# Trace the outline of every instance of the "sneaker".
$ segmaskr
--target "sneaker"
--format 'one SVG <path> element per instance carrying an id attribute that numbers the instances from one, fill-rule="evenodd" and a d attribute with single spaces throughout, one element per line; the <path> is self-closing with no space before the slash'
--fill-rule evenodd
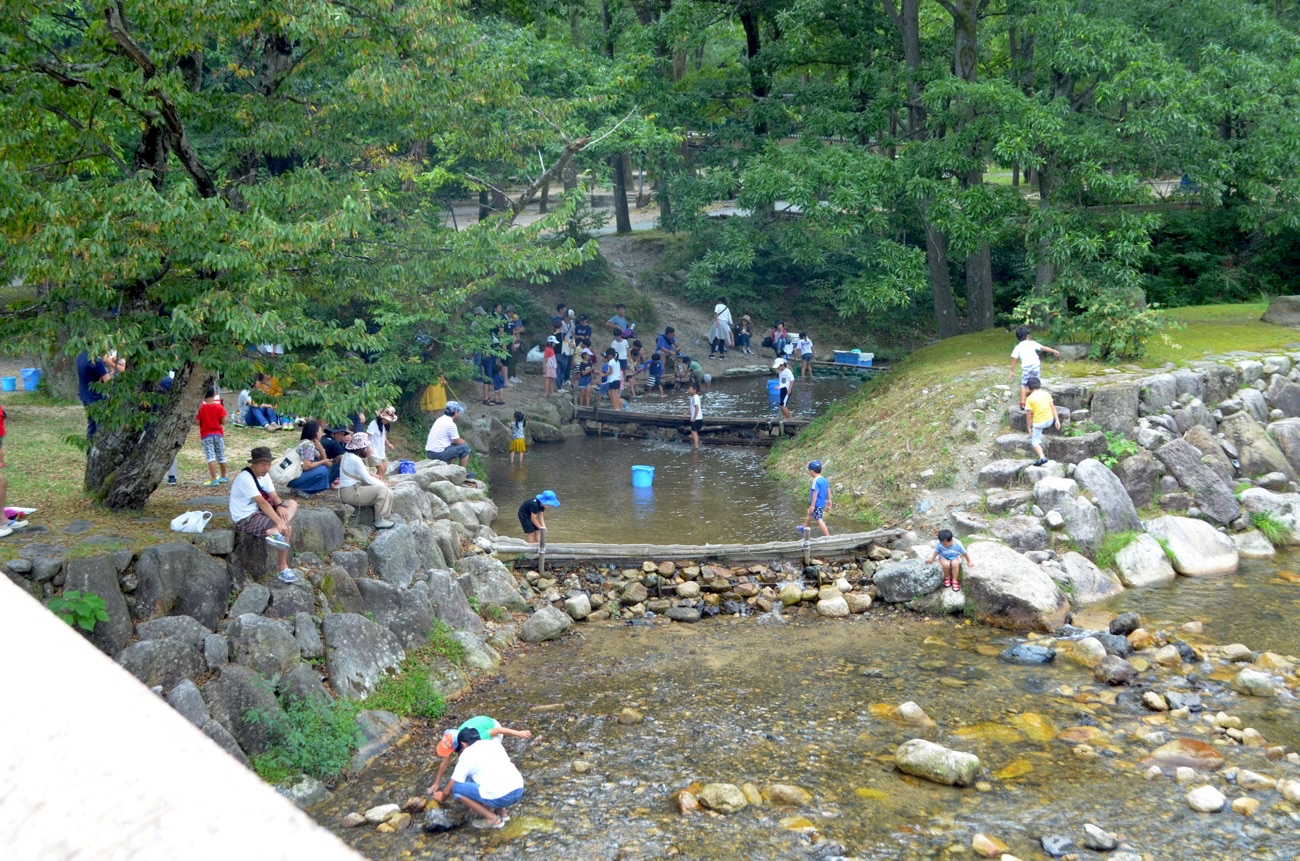
<path id="1" fill-rule="evenodd" d="M 13 530 L 12 528 L 5 526 L 7 527 L 0 527 L 0 538 L 5 538 L 12 534 Z"/>
<path id="2" fill-rule="evenodd" d="M 386 529 L 394 527 L 396 524 L 392 521 L 384 519 L 376 519 L 374 524 L 376 529 Z"/>
<path id="3" fill-rule="evenodd" d="M 291 544 L 278 534 L 267 534 L 266 539 L 267 543 L 278 549 L 290 549 Z"/>
<path id="4" fill-rule="evenodd" d="M 8 521 L 8 523 L 4 526 L 11 531 L 18 531 L 25 528 L 29 525 L 28 521 L 15 518 L 15 519 Z"/>
<path id="5" fill-rule="evenodd" d="M 220 484 L 229 483 L 230 479 L 226 476 L 220 476 L 217 480 Z"/>
<path id="6" fill-rule="evenodd" d="M 283 583 L 291 584 L 299 582 L 299 577 L 292 569 L 286 568 L 279 573 L 278 577 Z"/>
<path id="7" fill-rule="evenodd" d="M 166 482 L 168 486 L 177 486 L 178 484 L 177 478 L 174 476 L 168 476 Z"/>
<path id="8" fill-rule="evenodd" d="M 1041 467 L 1046 465 L 1050 461 L 1045 457 L 1034 461 L 1032 465 L 1037 467 Z"/>
<path id="9" fill-rule="evenodd" d="M 201 486 L 210 487 L 220 486 L 220 480 L 215 478 L 205 482 L 203 482 Z"/>
<path id="10" fill-rule="evenodd" d="M 467 472 L 466 476 L 466 480 L 476 480 L 476 473 L 472 472 Z"/>
<path id="11" fill-rule="evenodd" d="M 521 382 L 519 378 L 515 376 L 513 376 L 509 378 L 509 382 L 516 384 L 520 383 Z"/>

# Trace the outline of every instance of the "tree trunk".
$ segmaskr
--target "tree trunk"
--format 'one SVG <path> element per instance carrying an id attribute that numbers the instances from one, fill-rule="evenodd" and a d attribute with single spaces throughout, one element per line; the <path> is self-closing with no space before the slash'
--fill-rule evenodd
<path id="1" fill-rule="evenodd" d="M 101 430 L 93 439 L 87 458 L 85 477 L 85 490 L 112 509 L 138 509 L 144 506 L 152 492 L 159 486 L 189 433 L 206 388 L 213 382 L 213 376 L 193 363 L 186 363 L 177 371 L 169 398 L 152 416 L 144 431 L 127 427 Z M 126 381 L 120 380 L 114 385 L 122 385 Z"/>
<path id="2" fill-rule="evenodd" d="M 925 223 L 925 229 L 928 271 L 933 295 L 936 328 L 938 335 L 942 338 L 952 337 L 958 333 L 957 317 L 949 270 L 946 238 L 944 234 L 927 219 Z"/>
<path id="3" fill-rule="evenodd" d="M 966 318 L 968 331 L 979 331 L 990 328 L 994 325 L 993 288 L 992 282 L 990 245 L 984 242 L 977 251 L 966 258 Z"/>
<path id="4" fill-rule="evenodd" d="M 540 191 L 539 206 L 539 215 L 543 215 L 549 212 L 549 188 L 550 182 L 548 180 L 543 183 Z"/>
<path id="5" fill-rule="evenodd" d="M 484 188 L 478 192 L 478 202 L 479 206 L 478 219 L 481 222 L 487 220 L 491 213 L 490 202 L 490 194 L 488 189 Z"/>
<path id="6" fill-rule="evenodd" d="M 619 153 L 611 156 L 610 161 L 612 169 L 613 203 L 615 213 L 616 233 L 621 234 L 631 233 L 630 213 L 627 200 L 626 165 L 624 154 Z"/>
<path id="7" fill-rule="evenodd" d="M 1035 292 L 1040 293 L 1055 281 L 1055 269 L 1049 258 L 1051 235 L 1046 233 L 1037 240 L 1037 264 L 1035 278 Z M 1038 188 L 1040 196 L 1038 206 L 1041 212 L 1049 210 L 1056 183 L 1053 160 L 1049 159 L 1037 171 Z"/>
<path id="8" fill-rule="evenodd" d="M 769 85 L 766 73 L 762 69 L 757 59 L 761 46 L 761 37 L 758 18 L 755 12 L 747 9 L 741 12 L 740 18 L 746 37 L 746 52 L 750 83 L 754 106 L 752 110 L 754 135 L 762 135 L 767 134 L 767 126 L 763 114 L 763 107 L 769 93 Z"/>

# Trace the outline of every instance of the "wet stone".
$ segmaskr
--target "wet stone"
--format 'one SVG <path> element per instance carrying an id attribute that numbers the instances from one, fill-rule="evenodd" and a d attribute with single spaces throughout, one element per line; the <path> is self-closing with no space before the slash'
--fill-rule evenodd
<path id="1" fill-rule="evenodd" d="M 1040 665 L 1050 663 L 1055 660 L 1056 651 L 1047 647 L 1031 644 L 1018 644 L 1001 652 L 998 657 L 1004 661 L 1015 664 L 1026 665 Z"/>

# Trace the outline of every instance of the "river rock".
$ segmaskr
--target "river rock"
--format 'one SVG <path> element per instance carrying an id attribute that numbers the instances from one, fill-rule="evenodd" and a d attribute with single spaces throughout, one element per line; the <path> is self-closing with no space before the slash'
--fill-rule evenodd
<path id="1" fill-rule="evenodd" d="M 937 564 L 928 564 L 918 560 L 907 560 L 902 562 L 884 565 L 877 569 L 873 581 L 881 600 L 891 603 L 903 603 L 937 590 L 942 583 L 942 572 Z"/>
<path id="2" fill-rule="evenodd" d="M 724 783 L 710 783 L 703 786 L 699 794 L 698 799 L 702 805 L 708 809 L 725 814 L 736 812 L 748 806 L 748 801 L 740 788 L 734 784 Z"/>
<path id="3" fill-rule="evenodd" d="M 322 627 L 326 656 L 326 666 L 332 686 L 340 696 L 355 699 L 363 699 L 373 691 L 383 675 L 397 670 L 406 654 L 396 636 L 386 628 L 358 614 L 343 613 L 326 615 Z"/>
<path id="4" fill-rule="evenodd" d="M 994 523 L 992 531 L 995 536 L 1013 548 L 1022 552 L 1047 549 L 1049 545 L 1047 533 L 1037 518 L 1025 515 L 1019 515 L 999 520 Z"/>
<path id="5" fill-rule="evenodd" d="M 1203 521 L 1174 516 L 1165 516 L 1149 521 L 1145 525 L 1148 533 L 1166 544 L 1172 557 L 1173 568 L 1179 573 L 1188 576 L 1198 576 L 1236 572 L 1238 565 L 1238 554 L 1230 539 Z"/>
<path id="6" fill-rule="evenodd" d="M 572 619 L 577 620 L 584 620 L 591 614 L 592 610 L 591 602 L 589 596 L 584 592 L 579 592 L 565 599 L 565 610 Z"/>
<path id="7" fill-rule="evenodd" d="M 188 542 L 176 541 L 150 547 L 141 553 L 134 570 L 139 582 L 135 591 L 134 617 L 143 620 L 162 615 L 189 615 L 210 630 L 215 630 L 217 623 L 225 616 L 231 588 L 230 576 L 227 567 Z"/>
<path id="8" fill-rule="evenodd" d="M 282 711 L 267 680 L 247 667 L 231 664 L 221 668 L 217 677 L 202 687 L 203 698 L 214 720 L 230 733 L 243 751 L 251 754 L 264 753 L 270 741 L 270 731 L 266 720 L 281 717 Z"/>
<path id="9" fill-rule="evenodd" d="M 572 620 L 569 615 L 549 605 L 544 605 L 531 615 L 524 623 L 521 629 L 521 636 L 525 642 L 536 643 L 560 638 L 573 624 Z"/>
<path id="10" fill-rule="evenodd" d="M 1122 382 L 1100 387 L 1094 391 L 1090 404 L 1090 420 L 1105 431 L 1126 434 L 1130 434 L 1138 419 L 1140 396 L 1139 385 L 1135 382 Z"/>
<path id="11" fill-rule="evenodd" d="M 972 837 L 971 847 L 975 854 L 988 858 L 1003 858 L 1010 849 L 1003 841 L 993 836 L 983 833 L 977 833 Z"/>
<path id="12" fill-rule="evenodd" d="M 1002 651 L 999 655 L 1000 659 L 1010 663 L 1022 665 L 1040 665 L 1050 663 L 1055 659 L 1057 653 L 1054 649 L 1034 644 L 1021 643 L 1010 647 Z"/>
<path id="13" fill-rule="evenodd" d="M 1217 789 L 1209 785 L 1201 785 L 1190 790 L 1185 797 L 1190 808 L 1200 813 L 1213 813 L 1221 811 L 1227 803 L 1226 797 Z"/>
<path id="14" fill-rule="evenodd" d="M 200 651 L 194 643 L 179 639 L 161 637 L 138 642 L 129 646 L 116 657 L 116 662 L 148 687 L 161 686 L 165 692 L 171 690 L 181 682 L 198 676 L 206 670 Z"/>
<path id="15" fill-rule="evenodd" d="M 872 606 L 873 600 L 870 594 L 863 592 L 847 592 L 842 595 L 852 614 L 859 614 L 867 611 Z"/>
<path id="16" fill-rule="evenodd" d="M 1224 758 L 1215 747 L 1199 740 L 1188 738 L 1179 738 L 1166 743 L 1153 750 L 1141 763 L 1144 767 L 1157 766 L 1166 769 L 1181 767 L 1188 767 L 1203 771 L 1215 771 L 1224 765 Z"/>
<path id="17" fill-rule="evenodd" d="M 236 618 L 247 613 L 262 614 L 269 604 L 271 596 L 270 589 L 265 585 L 250 582 L 244 586 L 230 608 L 228 613 L 231 618 Z"/>
<path id="18" fill-rule="evenodd" d="M 1100 569 L 1090 560 L 1078 553 L 1071 551 L 1064 554 L 1061 558 L 1062 569 L 1054 578 L 1066 587 L 1072 598 L 1072 602 L 1077 606 L 1087 606 L 1104 600 L 1123 591 L 1123 587 L 1119 580 L 1109 573 Z"/>
<path id="19" fill-rule="evenodd" d="M 1239 413 L 1225 418 L 1220 424 L 1220 430 L 1239 452 L 1240 470 L 1242 474 L 1252 477 L 1275 471 L 1284 472 L 1290 478 L 1294 478 L 1296 474 L 1278 446 L 1249 414 Z"/>
<path id="20" fill-rule="evenodd" d="M 1095 637 L 1086 637 L 1069 644 L 1066 655 L 1077 663 L 1089 668 L 1096 668 L 1107 655 L 1105 648 Z"/>
<path id="21" fill-rule="evenodd" d="M 1085 459 L 1097 457 L 1107 451 L 1107 442 L 1103 433 L 1098 431 L 1075 437 L 1051 436 L 1045 438 L 1045 454 L 1052 461 L 1064 464 L 1076 464 Z"/>
<path id="22" fill-rule="evenodd" d="M 1086 459 L 1077 465 L 1073 479 L 1090 494 L 1101 514 L 1104 527 L 1108 532 L 1138 530 L 1141 525 L 1133 503 L 1120 479 L 1108 468 L 1098 460 Z"/>
<path id="23" fill-rule="evenodd" d="M 968 786 L 973 782 L 981 767 L 980 759 L 975 755 L 950 749 L 923 739 L 912 739 L 901 745 L 895 753 L 895 763 L 899 771 L 945 785 Z"/>
<path id="24" fill-rule="evenodd" d="M 1287 418 L 1268 424 L 1267 429 L 1269 434 L 1273 439 L 1296 474 L 1300 474 L 1300 418 Z"/>
<path id="25" fill-rule="evenodd" d="M 1150 534 L 1140 534 L 1116 554 L 1115 563 L 1121 582 L 1128 587 L 1145 587 L 1162 585 L 1174 581 L 1176 574 L 1164 550 Z"/>
<path id="26" fill-rule="evenodd" d="M 1215 437 L 1210 430 L 1202 426 L 1193 426 L 1186 431 L 1183 439 L 1201 453 L 1201 462 L 1219 476 L 1225 486 L 1231 488 L 1234 484 L 1236 469 L 1226 453 L 1220 440 Z"/>
<path id="27" fill-rule="evenodd" d="M 450 571 L 431 569 L 428 573 L 427 594 L 435 618 L 443 620 L 454 629 L 467 631 L 474 634 L 480 634 L 485 630 L 482 618 L 474 611 L 465 594 Z"/>
<path id="28" fill-rule="evenodd" d="M 87 633 L 78 628 L 74 628 L 108 656 L 115 656 L 127 647 L 132 635 L 132 621 L 131 614 L 120 588 L 117 569 L 110 555 L 68 559 L 64 564 L 64 591 L 75 590 L 85 594 L 94 594 L 103 599 L 108 620 L 96 622 L 94 631 Z"/>
<path id="29" fill-rule="evenodd" d="M 323 508 L 301 506 L 292 522 L 291 541 L 294 551 L 301 553 L 314 553 L 323 558 L 341 547 L 344 539 L 343 524 L 333 511 Z"/>
<path id="30" fill-rule="evenodd" d="M 1269 674 L 1250 668 L 1242 668 L 1231 681 L 1232 689 L 1242 695 L 1258 697 L 1272 697 L 1276 695 L 1276 686 L 1272 678 Z"/>
<path id="31" fill-rule="evenodd" d="M 954 510 L 949 513 L 949 520 L 952 526 L 952 530 L 956 535 L 964 536 L 990 529 L 990 523 L 988 519 L 979 514 L 958 510 Z"/>
<path id="32" fill-rule="evenodd" d="M 1104 632 L 1100 632 L 1093 635 L 1104 648 L 1107 654 L 1125 658 L 1133 654 L 1133 646 L 1125 636 Z"/>
<path id="33" fill-rule="evenodd" d="M 812 793 L 805 789 L 796 785 L 779 783 L 769 783 L 760 787 L 761 798 L 771 805 L 786 806 L 803 806 L 809 804 L 813 799 Z"/>
<path id="34" fill-rule="evenodd" d="M 1214 470 L 1204 463 L 1201 451 L 1185 440 L 1174 440 L 1157 449 L 1156 456 L 1182 488 L 1192 493 L 1196 505 L 1205 516 L 1218 523 L 1228 524 L 1240 517 L 1240 509 L 1231 489 Z"/>
<path id="35" fill-rule="evenodd" d="M 837 595 L 819 600 L 816 606 L 816 612 L 821 616 L 831 618 L 843 618 L 850 615 L 849 607 L 841 593 Z"/>
<path id="36" fill-rule="evenodd" d="M 421 569 L 421 561 L 415 545 L 414 534 L 409 524 L 399 524 L 392 528 L 378 531 L 376 536 L 367 548 L 367 553 L 377 576 L 386 583 L 399 588 L 405 588 L 410 585 L 415 573 Z"/>
<path id="37" fill-rule="evenodd" d="M 481 608 L 496 603 L 511 612 L 525 613 L 529 611 L 529 604 L 520 594 L 515 578 L 500 560 L 487 556 L 468 556 L 457 561 L 458 583 L 467 597 L 477 599 Z"/>
<path id="38" fill-rule="evenodd" d="M 393 633 L 405 649 L 418 648 L 426 643 L 433 629 L 434 613 L 427 586 L 421 582 L 410 588 L 400 588 L 379 580 L 363 579 L 357 585 L 362 597 L 364 614 Z"/>
<path id="39" fill-rule="evenodd" d="M 1045 835 L 1040 838 L 1040 842 L 1045 852 L 1050 856 L 1055 857 L 1059 857 L 1066 854 L 1073 846 L 1072 840 L 1068 837 L 1060 835 Z"/>
<path id="40" fill-rule="evenodd" d="M 1149 452 L 1143 450 L 1136 454 L 1124 459 L 1115 467 L 1115 474 L 1129 498 L 1132 505 L 1136 508 L 1143 508 L 1150 505 L 1153 500 L 1159 465 Z"/>
<path id="41" fill-rule="evenodd" d="M 1125 659 L 1112 654 L 1108 654 L 1101 659 L 1094 669 L 1094 675 L 1097 681 L 1103 683 L 1114 686 L 1131 684 L 1137 677 L 1137 669 Z"/>
<path id="42" fill-rule="evenodd" d="M 1109 622 L 1108 627 L 1108 632 L 1113 635 L 1126 636 L 1141 628 L 1141 617 L 1136 612 L 1126 612 L 1118 615 Z"/>
<path id="43" fill-rule="evenodd" d="M 263 675 L 273 677 L 287 672 L 301 660 L 300 649 L 290 624 L 250 613 L 242 615 L 231 622 L 227 630 L 227 635 L 230 642 L 230 658 L 234 663 L 246 666 Z"/>
<path id="44" fill-rule="evenodd" d="M 694 607 L 688 607 L 677 606 L 667 609 L 666 616 L 674 622 L 691 623 L 699 622 L 701 618 L 701 614 L 700 610 Z"/>
<path id="45" fill-rule="evenodd" d="M 1064 624 L 1069 604 L 1059 588 L 1041 568 L 1006 546 L 992 542 L 975 542 L 967 548 L 974 565 L 965 571 L 964 578 L 968 606 L 974 606 L 977 619 L 1002 627 L 1025 630 L 1053 631 Z"/>
<path id="46" fill-rule="evenodd" d="M 1118 840 L 1116 836 L 1091 823 L 1086 823 L 1084 827 L 1084 836 L 1082 843 L 1084 847 L 1100 852 L 1110 852 L 1118 846 Z"/>
<path id="47" fill-rule="evenodd" d="M 453 817 L 448 809 L 435 806 L 426 808 L 422 825 L 424 831 L 430 833 L 442 833 L 453 829 L 462 824 L 461 820 Z"/>

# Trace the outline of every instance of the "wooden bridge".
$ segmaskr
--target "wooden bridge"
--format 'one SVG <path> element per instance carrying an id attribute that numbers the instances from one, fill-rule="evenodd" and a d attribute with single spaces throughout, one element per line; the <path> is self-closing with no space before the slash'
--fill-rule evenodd
<path id="1" fill-rule="evenodd" d="M 611 562 L 640 563 L 644 561 L 720 561 L 732 564 L 768 562 L 779 559 L 808 559 L 812 556 L 832 558 L 851 555 L 873 544 L 883 545 L 903 534 L 903 530 L 891 528 L 823 537 L 819 534 L 812 538 L 751 544 L 658 545 L 642 544 L 564 543 L 532 544 L 516 537 L 499 536 L 492 541 L 489 549 L 500 556 L 522 558 L 540 557 L 538 563 Z"/>
<path id="2" fill-rule="evenodd" d="M 779 417 L 726 417 L 706 416 L 699 434 L 701 443 L 718 445 L 771 446 L 777 439 L 794 436 L 811 422 L 807 419 L 784 420 Z M 629 427 L 629 436 L 637 437 L 647 436 L 646 429 L 676 429 L 681 436 L 689 435 L 690 420 L 678 414 L 651 413 L 626 410 L 620 411 L 599 407 L 576 407 L 576 418 L 583 423 L 588 435 L 600 433 L 600 426 L 615 425 Z"/>

